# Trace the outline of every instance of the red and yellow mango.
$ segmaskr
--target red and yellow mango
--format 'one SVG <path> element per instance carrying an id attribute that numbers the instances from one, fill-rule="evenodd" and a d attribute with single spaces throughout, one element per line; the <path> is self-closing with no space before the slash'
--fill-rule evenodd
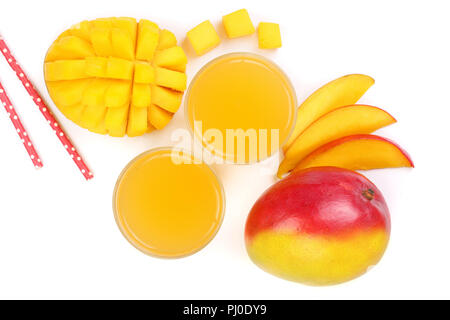
<path id="1" fill-rule="evenodd" d="M 363 274 L 380 260 L 388 244 L 390 232 L 390 216 L 388 208 L 381 193 L 372 182 L 358 173 L 344 169 L 332 167 L 318 167 L 295 172 L 266 191 L 255 204 L 250 213 L 246 223 L 245 236 L 248 253 L 253 262 L 266 271 L 282 278 L 311 285 L 332 285 L 351 280 Z"/>

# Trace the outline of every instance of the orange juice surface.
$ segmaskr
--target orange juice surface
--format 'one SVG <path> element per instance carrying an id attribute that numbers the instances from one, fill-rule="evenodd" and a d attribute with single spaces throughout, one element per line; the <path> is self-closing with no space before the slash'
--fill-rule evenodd
<path id="1" fill-rule="evenodd" d="M 221 185 L 214 173 L 206 164 L 183 163 L 179 165 L 180 160 L 193 160 L 192 156 L 178 152 L 173 154 L 171 149 L 160 149 L 145 153 L 132 161 L 124 171 L 118 181 L 116 187 L 114 205 L 116 220 L 123 234 L 135 247 L 148 254 L 161 257 L 172 258 L 185 256 L 194 253 L 202 248 L 214 237 L 222 222 L 224 206 L 224 197 Z"/>
<path id="2" fill-rule="evenodd" d="M 206 148 L 225 159 L 237 163 L 249 163 L 262 160 L 275 153 L 288 138 L 294 123 L 296 108 L 296 96 L 291 84 L 287 77 L 276 65 L 264 58 L 253 54 L 245 53 L 234 53 L 217 58 L 205 66 L 192 81 L 186 102 L 186 111 L 190 126 Z"/>

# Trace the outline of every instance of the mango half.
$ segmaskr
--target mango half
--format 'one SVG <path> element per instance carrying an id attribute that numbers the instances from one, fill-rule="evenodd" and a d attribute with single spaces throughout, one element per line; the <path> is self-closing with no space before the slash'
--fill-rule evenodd
<path id="1" fill-rule="evenodd" d="M 45 58 L 44 75 L 49 93 L 55 104 L 66 117 L 80 126 L 96 133 L 119 137 L 126 135 L 133 137 L 164 128 L 179 108 L 187 85 L 186 68 L 187 58 L 182 48 L 177 45 L 177 40 L 174 34 L 167 30 L 161 30 L 156 23 L 143 19 L 138 22 L 133 18 L 103 18 L 90 21 L 84 21 L 63 32 L 50 47 Z"/>

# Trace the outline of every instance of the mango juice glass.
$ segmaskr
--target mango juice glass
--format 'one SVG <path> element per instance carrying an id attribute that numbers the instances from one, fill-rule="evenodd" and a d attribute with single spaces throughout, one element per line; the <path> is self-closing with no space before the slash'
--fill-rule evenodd
<path id="1" fill-rule="evenodd" d="M 123 235 L 135 247 L 148 255 L 165 258 L 177 258 L 190 255 L 202 249 L 212 240 L 220 228 L 223 218 L 225 206 L 225 199 L 223 187 L 212 169 L 204 163 L 197 161 L 190 153 L 172 148 L 163 148 L 147 151 L 131 161 L 118 178 L 114 193 L 113 206 L 116 221 Z"/>
<path id="2" fill-rule="evenodd" d="M 250 53 L 233 53 L 221 56 L 206 64 L 193 79 L 187 92 L 185 103 L 185 112 L 189 127 L 193 132 L 195 137 L 202 142 L 203 147 L 227 162 L 239 164 L 248 164 L 264 160 L 278 151 L 287 140 L 294 126 L 297 107 L 297 101 L 294 88 L 285 73 L 271 61 L 261 56 Z"/>

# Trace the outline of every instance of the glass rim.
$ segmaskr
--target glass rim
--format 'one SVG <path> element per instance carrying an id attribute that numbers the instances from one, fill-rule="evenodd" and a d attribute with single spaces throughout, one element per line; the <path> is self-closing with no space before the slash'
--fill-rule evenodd
<path id="1" fill-rule="evenodd" d="M 281 151 L 283 147 L 287 142 L 294 131 L 298 110 L 298 100 L 296 92 L 292 82 L 284 70 L 274 62 L 268 58 L 259 54 L 251 52 L 239 51 L 224 54 L 212 59 L 202 66 L 196 73 L 190 82 L 185 94 L 184 101 L 184 116 L 187 127 L 194 141 L 201 144 L 202 150 L 212 154 L 212 156 L 221 158 L 224 164 L 239 165 L 250 165 L 260 163 L 271 158 Z M 202 141 L 195 132 L 189 118 L 189 100 L 193 85 L 201 74 L 212 64 L 222 59 L 232 56 L 238 56 L 240 55 L 254 57 L 268 63 L 278 71 L 284 77 L 292 95 L 294 101 L 293 120 L 291 127 L 283 142 L 279 144 L 279 149 L 268 156 L 262 159 L 246 162 L 242 162 L 231 161 L 227 159 L 223 155 L 214 153 L 206 148 L 207 144 Z"/>
<path id="2" fill-rule="evenodd" d="M 223 224 L 226 210 L 226 196 L 223 184 L 221 180 L 215 171 L 210 165 L 203 161 L 201 163 L 205 165 L 208 168 L 215 178 L 219 187 L 218 191 L 221 197 L 221 205 L 219 209 L 220 215 L 220 219 L 215 230 L 207 241 L 196 249 L 184 254 L 169 256 L 159 255 L 146 250 L 129 236 L 120 220 L 117 205 L 117 200 L 118 190 L 125 175 L 132 166 L 135 163 L 140 159 L 148 155 L 161 151 L 178 151 L 191 156 L 195 160 L 193 153 L 183 148 L 173 147 L 156 147 L 141 153 L 128 162 L 128 163 L 121 172 L 118 177 L 114 189 L 112 202 L 114 217 L 116 223 L 120 231 L 126 240 L 134 247 L 138 250 L 147 255 L 156 258 L 172 260 L 184 258 L 195 254 L 202 250 L 210 244 L 217 235 Z"/>

